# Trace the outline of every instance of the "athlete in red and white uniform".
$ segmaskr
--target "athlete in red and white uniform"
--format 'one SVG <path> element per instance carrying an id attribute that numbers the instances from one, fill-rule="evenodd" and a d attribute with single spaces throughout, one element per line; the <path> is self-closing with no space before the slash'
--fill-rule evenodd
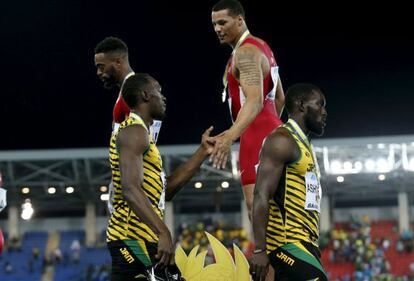
<path id="1" fill-rule="evenodd" d="M 129 115 L 130 111 L 128 107 L 122 97 L 120 93 L 117 99 L 113 109 L 113 122 L 114 124 L 118 123 L 119 124 L 125 120 Z"/>
<path id="2" fill-rule="evenodd" d="M 115 87 L 121 89 L 126 80 L 134 73 L 129 63 L 128 54 L 128 47 L 121 39 L 114 37 L 108 37 L 98 43 L 95 49 L 95 65 L 97 69 L 97 74 L 103 83 L 105 88 L 110 89 Z M 130 110 L 119 92 L 119 94 L 113 110 L 113 130 L 117 131 L 119 126 L 129 115 Z M 161 125 L 161 121 L 155 120 L 150 129 L 153 138 L 156 142 Z"/>
<path id="3" fill-rule="evenodd" d="M 223 93 L 223 102 L 226 97 L 226 89 L 229 94 L 229 103 L 234 124 L 227 130 L 211 139 L 215 146 L 212 156 L 213 164 L 216 168 L 224 168 L 233 142 L 240 137 L 240 145 L 239 160 L 242 186 L 248 212 L 250 218 L 252 209 L 254 185 L 256 180 L 255 166 L 258 164 L 260 148 L 265 137 L 274 129 L 282 123 L 279 118 L 284 105 L 284 94 L 278 73 L 278 68 L 272 52 L 267 44 L 262 40 L 251 35 L 247 28 L 244 15 L 244 9 L 238 1 L 218 1 L 212 10 L 212 22 L 221 44 L 228 44 L 234 49 L 229 61 L 223 79 L 225 89 Z"/>
<path id="4" fill-rule="evenodd" d="M 278 67 L 272 52 L 268 45 L 263 41 L 254 37 L 248 37 L 241 43 L 240 47 L 250 44 L 255 46 L 264 53 L 270 66 L 270 70 L 263 80 L 263 107 L 256 117 L 245 130 L 240 137 L 240 148 L 239 157 L 241 176 L 241 181 L 243 185 L 254 184 L 256 177 L 255 165 L 258 165 L 259 154 L 264 138 L 282 123 L 276 111 L 275 102 L 276 87 L 278 82 Z M 235 74 L 234 67 L 234 60 L 231 58 L 229 62 L 227 77 L 228 77 L 228 83 L 229 103 L 232 119 L 236 120 L 241 108 L 246 100 L 243 90 Z"/>
<path id="5" fill-rule="evenodd" d="M 120 90 L 126 79 L 134 73 L 129 63 L 128 54 L 128 47 L 121 39 L 114 37 L 108 37 L 98 43 L 95 49 L 95 65 L 97 69 L 97 74 L 99 78 L 103 83 L 106 89 L 118 88 Z M 130 110 L 119 92 L 118 98 L 114 106 L 113 113 L 113 121 L 114 129 L 117 129 L 120 123 L 128 117 Z"/>
<path id="6" fill-rule="evenodd" d="M 121 90 L 120 92 L 117 99 L 113 109 L 113 127 L 114 131 L 118 130 L 119 126 L 124 120 L 128 118 L 130 111 L 130 110 L 123 98 L 122 99 Z M 131 70 L 124 78 L 122 83 L 120 87 L 122 90 L 122 86 L 127 79 L 132 75 L 135 73 Z"/>

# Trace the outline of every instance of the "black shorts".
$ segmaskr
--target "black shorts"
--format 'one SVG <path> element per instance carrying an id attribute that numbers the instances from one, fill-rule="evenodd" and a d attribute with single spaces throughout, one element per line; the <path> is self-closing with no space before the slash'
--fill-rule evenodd
<path id="1" fill-rule="evenodd" d="M 319 259 L 320 255 L 318 248 L 311 244 L 306 242 L 302 242 L 298 243 L 290 243 L 278 248 L 269 254 L 269 259 L 272 266 L 275 270 L 275 280 L 286 281 L 286 280 L 303 281 L 311 280 L 324 281 L 328 280 L 326 273 Z"/>
<path id="2" fill-rule="evenodd" d="M 110 252 L 112 260 L 111 281 L 147 280 L 147 270 L 152 267 L 155 263 L 154 259 L 157 252 L 157 243 L 140 242 L 133 240 L 120 240 L 118 241 L 108 242 L 107 246 Z"/>

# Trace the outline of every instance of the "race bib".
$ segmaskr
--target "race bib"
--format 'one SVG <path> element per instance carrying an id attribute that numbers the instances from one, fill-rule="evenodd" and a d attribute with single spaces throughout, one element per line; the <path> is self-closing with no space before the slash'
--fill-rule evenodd
<path id="1" fill-rule="evenodd" d="M 165 195 L 167 183 L 166 180 L 166 176 L 164 171 L 161 172 L 161 177 L 163 185 L 163 190 L 161 194 L 159 204 L 158 202 L 158 207 L 160 210 L 164 210 L 165 208 Z"/>
<path id="2" fill-rule="evenodd" d="M 315 173 L 313 172 L 307 172 L 305 176 L 306 190 L 306 195 L 305 210 L 309 210 L 316 211 L 320 213 L 320 205 L 322 194 L 322 190 L 317 177 Z"/>
<path id="3" fill-rule="evenodd" d="M 119 130 L 120 124 L 118 123 L 114 123 L 113 129 L 113 133 L 115 133 Z"/>
<path id="4" fill-rule="evenodd" d="M 109 192 L 108 190 L 109 198 L 107 204 L 108 209 L 111 215 L 114 211 L 113 205 L 114 195 L 114 187 L 112 181 L 109 185 Z"/>
<path id="5" fill-rule="evenodd" d="M 150 127 L 150 133 L 155 143 L 157 142 L 157 139 L 159 135 L 160 130 L 162 123 L 162 121 L 158 120 L 154 120 L 152 125 Z"/>
<path id="6" fill-rule="evenodd" d="M 6 189 L 0 188 L 0 213 L 7 205 L 7 199 L 6 197 L 7 193 Z"/>

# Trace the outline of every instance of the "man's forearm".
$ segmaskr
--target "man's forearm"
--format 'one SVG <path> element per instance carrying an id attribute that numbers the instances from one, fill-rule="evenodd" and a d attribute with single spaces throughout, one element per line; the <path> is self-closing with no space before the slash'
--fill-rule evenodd
<path id="1" fill-rule="evenodd" d="M 166 199 L 171 200 L 175 196 L 185 183 L 187 183 L 191 178 L 199 169 L 201 165 L 208 155 L 207 151 L 200 146 L 190 158 L 182 165 L 178 168 L 169 176 L 167 180 L 167 184 Z"/>
<path id="2" fill-rule="evenodd" d="M 256 117 L 261 111 L 263 107 L 263 104 L 260 99 L 249 99 L 249 97 L 241 108 L 236 119 L 234 123 L 228 131 L 231 136 L 233 141 L 237 140 L 248 126 L 253 122 Z"/>
<path id="3" fill-rule="evenodd" d="M 268 200 L 266 201 L 263 197 L 259 195 L 261 197 L 258 199 L 255 198 L 254 202 L 253 217 L 253 229 L 254 235 L 255 245 L 257 249 L 265 249 L 266 247 L 266 230 L 268 222 Z M 254 195 L 257 197 L 257 193 Z"/>
<path id="4" fill-rule="evenodd" d="M 148 200 L 145 195 L 143 191 L 137 189 L 141 187 L 131 187 L 124 190 L 124 196 L 129 206 L 133 211 L 140 219 L 144 223 L 147 225 L 158 235 L 167 231 L 169 231 L 167 227 L 160 217 L 156 214 Z"/>

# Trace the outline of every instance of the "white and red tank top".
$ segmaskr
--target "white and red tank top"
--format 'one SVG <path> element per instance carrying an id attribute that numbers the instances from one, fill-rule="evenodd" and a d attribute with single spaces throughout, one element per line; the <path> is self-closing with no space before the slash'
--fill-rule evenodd
<path id="1" fill-rule="evenodd" d="M 249 37 L 244 40 L 240 46 L 247 44 L 251 44 L 254 45 L 262 51 L 268 59 L 270 67 L 269 73 L 264 77 L 263 84 L 263 108 L 256 118 L 257 119 L 268 119 L 269 117 L 272 119 L 276 118 L 279 124 L 283 123 L 280 120 L 276 111 L 275 104 L 276 87 L 278 82 L 278 67 L 272 51 L 267 43 L 254 37 Z M 227 74 L 229 101 L 230 110 L 233 121 L 236 120 L 238 114 L 245 101 L 246 98 L 238 81 L 233 74 L 234 61 L 232 55 L 228 61 Z"/>

